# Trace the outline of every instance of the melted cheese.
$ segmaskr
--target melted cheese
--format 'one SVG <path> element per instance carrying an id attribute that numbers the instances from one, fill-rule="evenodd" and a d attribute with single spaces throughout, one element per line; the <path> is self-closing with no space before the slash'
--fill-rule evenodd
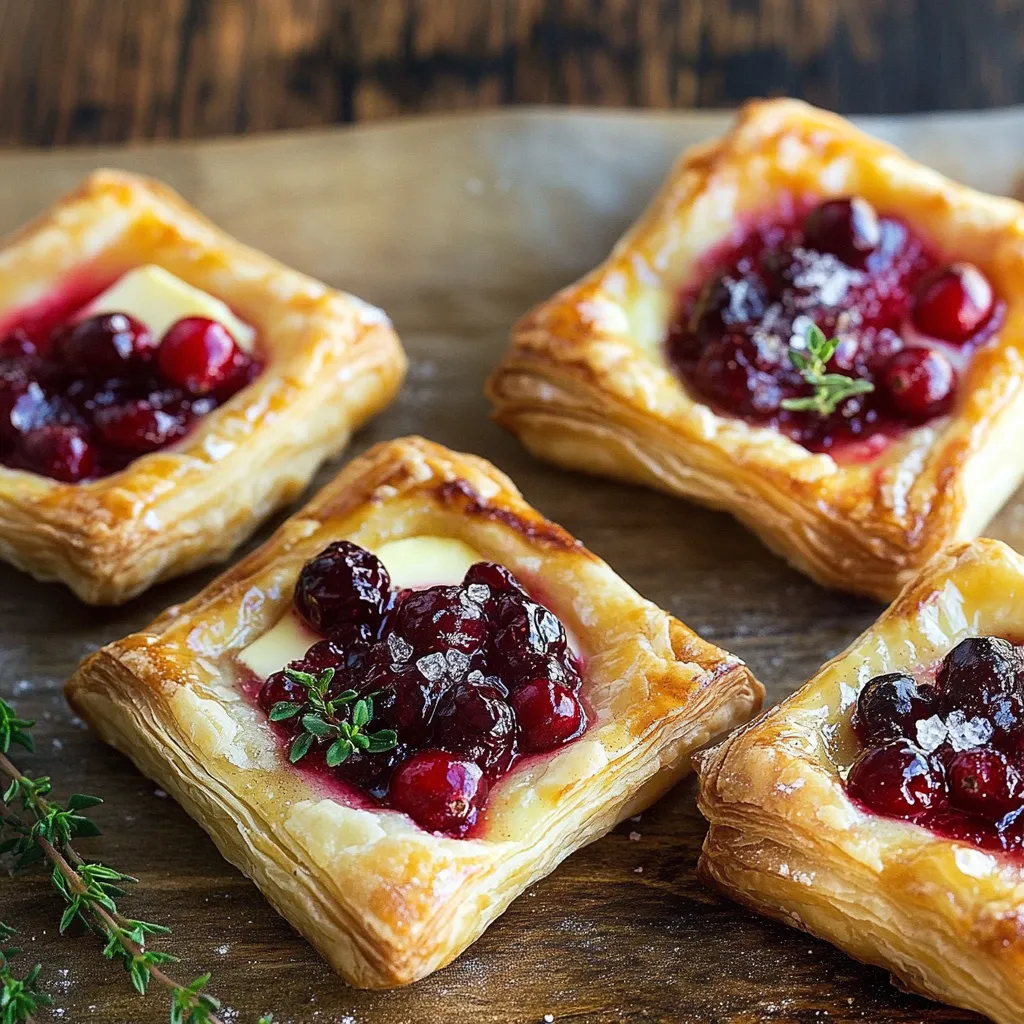
<path id="1" fill-rule="evenodd" d="M 428 586 L 460 583 L 469 567 L 482 558 L 479 554 L 460 540 L 434 536 L 418 536 L 386 543 L 374 552 L 387 568 L 394 587 L 398 589 L 421 589 Z M 291 609 L 278 623 L 238 654 L 238 660 L 259 678 L 265 679 L 291 661 L 300 659 L 320 636 L 308 627 L 295 611 Z"/>
<path id="2" fill-rule="evenodd" d="M 255 331 L 236 316 L 224 302 L 188 284 L 157 265 L 146 265 L 127 272 L 89 304 L 83 316 L 117 312 L 126 313 L 146 324 L 155 339 L 159 340 L 171 325 L 184 317 L 199 316 L 219 322 L 229 331 L 239 346 L 247 352 L 252 351 Z"/>
<path id="3" fill-rule="evenodd" d="M 451 585 L 460 583 L 469 567 L 482 559 L 481 555 L 463 542 L 457 539 L 433 536 L 417 536 L 390 542 L 380 547 L 375 553 L 385 566 L 396 589 L 419 589 L 436 585 Z"/>
<path id="4" fill-rule="evenodd" d="M 313 643 L 320 639 L 319 635 L 305 624 L 298 614 L 292 609 L 278 623 L 238 654 L 238 661 L 263 680 L 282 668 L 291 661 L 301 658 Z"/>

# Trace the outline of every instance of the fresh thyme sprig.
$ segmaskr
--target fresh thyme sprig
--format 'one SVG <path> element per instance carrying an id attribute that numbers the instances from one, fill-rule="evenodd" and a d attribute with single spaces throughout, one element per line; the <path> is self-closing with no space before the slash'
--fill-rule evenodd
<path id="1" fill-rule="evenodd" d="M 796 398 L 787 398 L 782 401 L 782 408 L 793 411 L 809 411 L 824 417 L 832 414 L 841 403 L 852 396 L 869 393 L 875 389 L 870 381 L 852 378 L 842 374 L 827 372 L 827 364 L 834 354 L 838 343 L 838 338 L 827 339 L 823 331 L 814 324 L 810 324 L 805 335 L 806 352 L 790 347 L 789 357 L 792 364 L 800 373 L 806 383 L 814 389 L 812 395 Z"/>
<path id="2" fill-rule="evenodd" d="M 15 871 L 44 861 L 51 866 L 51 882 L 66 904 L 59 926 L 62 934 L 77 920 L 105 942 L 103 956 L 121 962 L 137 992 L 144 995 L 153 979 L 170 992 L 171 999 L 170 1024 L 224 1024 L 216 1012 L 221 1003 L 204 990 L 211 976 L 205 973 L 185 985 L 169 976 L 162 968 L 178 959 L 170 953 L 146 949 L 148 937 L 169 934 L 169 929 L 156 923 L 126 917 L 119 909 L 116 900 L 127 894 L 124 885 L 136 882 L 135 878 L 101 863 L 84 861 L 73 845 L 75 839 L 99 835 L 101 831 L 83 811 L 103 803 L 99 798 L 84 794 L 73 794 L 64 805 L 48 798 L 52 788 L 49 777 L 29 778 L 7 756 L 13 743 L 32 751 L 31 721 L 18 718 L 9 704 L 0 698 L 0 775 L 9 783 L 0 798 L 0 826 L 7 837 L 0 845 L 0 853 L 13 856 Z M 12 999 L 18 990 L 5 979 L 1 999 Z M 271 1024 L 270 1017 L 263 1017 L 258 1024 Z M 8 1024 L 7 1017 L 0 1017 L 0 1024 Z M 31 1019 L 12 1017 L 11 1022 Z"/>
<path id="3" fill-rule="evenodd" d="M 10 964 L 20 951 L 16 947 L 0 947 L 0 1012 L 0 1024 L 33 1024 L 35 1013 L 42 1008 L 52 1005 L 52 997 L 38 989 L 38 977 L 42 967 L 38 963 L 22 978 L 15 976 Z M 16 930 L 0 921 L 0 943 L 8 942 L 16 934 Z"/>
<path id="4" fill-rule="evenodd" d="M 378 753 L 393 749 L 397 744 L 397 734 L 394 730 L 382 729 L 372 732 L 365 731 L 374 716 L 373 694 L 360 698 L 355 690 L 347 689 L 331 699 L 327 694 L 335 673 L 333 668 L 326 668 L 317 675 L 290 669 L 284 670 L 288 678 L 306 689 L 306 702 L 278 702 L 270 709 L 270 721 L 279 722 L 298 717 L 301 730 L 292 742 L 288 759 L 295 764 L 308 753 L 314 742 L 331 742 L 324 757 L 328 766 L 336 768 L 355 752 Z"/>

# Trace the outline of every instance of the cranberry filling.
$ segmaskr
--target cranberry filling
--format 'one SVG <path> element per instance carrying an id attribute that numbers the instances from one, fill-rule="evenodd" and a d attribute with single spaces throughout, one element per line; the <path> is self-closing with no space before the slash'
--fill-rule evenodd
<path id="1" fill-rule="evenodd" d="M 260 370 L 259 363 L 239 348 L 223 325 L 203 318 L 188 317 L 173 325 L 162 338 L 154 338 L 145 324 L 122 312 L 105 313 L 76 320 L 76 316 L 95 296 L 75 287 L 63 302 L 59 296 L 6 320 L 0 343 L 0 464 L 71 483 L 116 472 L 143 453 L 152 452 L 180 439 L 196 420 L 224 402 L 253 379 Z"/>
<path id="2" fill-rule="evenodd" d="M 494 784 L 523 757 L 551 751 L 579 737 L 587 727 L 587 714 L 579 694 L 580 668 L 560 619 L 529 595 L 507 568 L 484 561 L 471 566 L 460 585 L 409 591 L 394 591 L 387 570 L 375 555 L 348 541 L 335 542 L 304 565 L 295 588 L 294 605 L 307 624 L 324 636 L 299 659 L 263 682 L 256 702 L 271 718 L 293 761 L 327 773 L 381 804 L 405 812 L 424 829 L 459 837 L 471 832 Z"/>
<path id="3" fill-rule="evenodd" d="M 974 348 L 998 329 L 1004 311 L 985 276 L 970 263 L 943 264 L 908 226 L 893 217 L 879 215 L 863 197 L 826 200 L 802 213 L 795 210 L 769 223 L 756 223 L 744 235 L 712 255 L 704 284 L 684 293 L 666 342 L 669 362 L 691 390 L 721 412 L 777 429 L 812 451 L 830 451 L 845 459 L 877 452 L 887 439 L 908 428 L 949 412 L 955 400 L 958 378 Z M 813 326 L 835 341 L 813 377 L 805 364 Z M 835 374 L 855 383 L 844 389 Z"/>
<path id="4" fill-rule="evenodd" d="M 852 725 L 864 748 L 846 778 L 849 793 L 872 812 L 912 821 L 939 834 L 986 848 L 1024 855 L 1024 649 L 1001 638 L 985 636 L 962 640 L 941 662 L 933 685 L 899 672 L 870 679 L 859 695 Z"/>

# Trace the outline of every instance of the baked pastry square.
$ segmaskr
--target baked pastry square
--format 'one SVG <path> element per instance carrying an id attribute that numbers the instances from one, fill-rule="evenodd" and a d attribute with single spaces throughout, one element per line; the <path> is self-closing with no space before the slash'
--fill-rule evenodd
<path id="1" fill-rule="evenodd" d="M 797 568 L 823 584 L 889 600 L 943 545 L 975 536 L 1018 485 L 1024 465 L 1012 442 L 1024 425 L 1022 374 L 1024 227 L 1021 204 L 959 186 L 831 114 L 790 99 L 748 103 L 726 137 L 684 152 L 654 201 L 601 265 L 530 312 L 514 328 L 511 347 L 487 383 L 496 419 L 536 454 L 563 466 L 645 484 L 731 512 Z"/>
<path id="2" fill-rule="evenodd" d="M 0 252 L 0 363 L 0 556 L 43 580 L 62 580 L 88 603 L 119 603 L 159 580 L 226 557 L 269 513 L 298 494 L 322 462 L 342 449 L 354 429 L 389 403 L 400 386 L 407 361 L 384 313 L 286 267 L 230 238 L 157 181 L 104 169 L 8 240 Z M 227 366 L 222 357 L 242 360 L 255 378 L 218 384 Z M 141 399 L 132 361 L 137 355 L 151 383 Z M 114 458 L 102 467 L 94 455 L 98 432 Z M 168 361 L 170 332 L 181 317 L 176 360 Z M 181 377 L 177 391 L 153 367 Z M 99 375 L 84 394 L 82 373 Z M 196 344 L 203 345 L 201 371 L 196 371 Z M 87 313 L 96 313 L 81 330 L 72 330 Z"/>
<path id="3" fill-rule="evenodd" d="M 902 985 L 921 994 L 985 1014 L 1001 1024 L 1014 1024 L 1024 1017 L 1024 836 L 1021 743 L 1024 727 L 1021 639 L 1024 634 L 1024 559 L 999 541 L 980 540 L 950 547 L 929 564 L 873 626 L 787 700 L 698 759 L 700 808 L 710 823 L 700 862 L 700 873 L 727 894 L 757 911 L 829 940 L 859 960 L 886 967 Z"/>
<path id="4" fill-rule="evenodd" d="M 253 879 L 271 903 L 354 985 L 381 989 L 413 982 L 456 958 L 522 891 L 573 852 L 648 805 L 687 771 L 691 751 L 744 720 L 759 707 L 763 691 L 740 661 L 702 640 L 676 619 L 642 598 L 582 544 L 526 504 L 510 480 L 485 461 L 415 438 L 381 444 L 355 461 L 267 542 L 184 605 L 170 609 L 145 630 L 106 647 L 85 661 L 66 688 L 76 712 L 177 799 L 211 835 L 225 857 Z M 361 668 L 343 677 L 362 694 L 374 690 L 366 733 L 383 753 L 355 753 L 333 770 L 329 753 L 308 769 L 309 755 L 296 754 L 297 718 L 288 716 L 289 682 L 278 670 L 296 650 L 310 672 L 327 640 L 310 648 L 309 623 L 350 602 L 375 603 L 389 575 L 397 611 Z M 459 649 L 477 664 L 481 604 L 501 596 L 530 609 L 531 633 L 515 634 L 513 660 L 544 637 L 562 666 L 542 687 L 559 696 L 558 721 L 536 714 L 540 684 L 515 682 L 511 663 L 486 662 L 510 684 L 460 665 Z M 424 619 L 412 630 L 408 609 L 442 598 L 448 647 L 421 657 Z M 490 792 L 482 801 L 479 768 L 445 762 L 439 779 L 428 774 L 445 750 L 463 750 L 489 773 Z M 446 671 L 455 696 L 426 724 L 429 683 Z M 475 695 L 488 731 L 467 744 L 467 700 Z M 418 718 L 388 716 L 397 675 L 400 699 L 414 695 Z M 331 566 L 362 580 L 358 593 L 324 584 Z M 329 634 L 350 655 L 354 619 Z M 363 679 L 383 651 L 396 662 L 368 683 Z M 458 790 L 439 806 L 422 779 Z M 385 784 L 367 768 L 375 756 L 385 768 Z M 542 597 L 549 611 L 525 597 L 519 585 Z M 349 669 L 335 659 L 335 682 Z M 378 726 L 397 722 L 397 737 Z M 500 652 L 508 634 L 491 639 Z"/>

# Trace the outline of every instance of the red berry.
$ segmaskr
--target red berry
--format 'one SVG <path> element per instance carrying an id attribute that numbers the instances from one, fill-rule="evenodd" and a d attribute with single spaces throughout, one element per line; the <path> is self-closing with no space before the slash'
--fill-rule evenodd
<path id="1" fill-rule="evenodd" d="M 456 835 L 463 834 L 475 823 L 479 809 L 486 796 L 487 784 L 480 766 L 441 750 L 425 749 L 398 766 L 391 780 L 390 801 L 395 808 L 407 814 L 424 829 Z"/>
<path id="2" fill-rule="evenodd" d="M 711 401 L 739 415 L 766 416 L 777 411 L 784 396 L 779 382 L 770 370 L 758 366 L 759 354 L 753 340 L 738 334 L 728 334 L 713 340 L 705 347 L 694 371 L 695 383 L 700 393 Z"/>
<path id="3" fill-rule="evenodd" d="M 158 369 L 165 379 L 195 396 L 210 394 L 235 371 L 236 343 L 228 330 L 221 323 L 202 317 L 188 317 L 178 321 L 169 328 L 161 341 L 157 357 Z"/>
<path id="4" fill-rule="evenodd" d="M 937 350 L 921 346 L 912 346 L 898 352 L 891 358 L 884 371 L 884 384 L 892 402 L 899 412 L 913 420 L 923 421 L 947 412 L 951 406 L 956 384 L 956 374 L 948 358 Z"/>
<path id="5" fill-rule="evenodd" d="M 264 682 L 257 696 L 257 702 L 260 708 L 268 715 L 277 703 L 290 703 L 301 704 L 305 702 L 308 692 L 306 687 L 290 679 L 283 670 L 273 674 Z"/>
<path id="6" fill-rule="evenodd" d="M 132 368 L 150 362 L 155 348 L 155 342 L 147 327 L 130 315 L 122 313 L 106 313 L 90 317 L 76 324 L 68 332 L 62 332 L 55 344 L 55 353 L 69 370 L 78 374 L 98 378 L 115 376 Z"/>
<path id="7" fill-rule="evenodd" d="M 763 316 L 768 303 L 765 287 L 758 277 L 727 274 L 720 274 L 710 280 L 701 291 L 689 320 L 689 331 L 699 344 L 704 344 L 736 328 L 758 322 Z"/>
<path id="8" fill-rule="evenodd" d="M 59 481 L 71 483 L 77 482 L 91 475 L 96 466 L 96 454 L 94 446 L 87 440 L 82 429 L 74 426 L 51 425 L 38 427 L 31 430 L 22 438 L 20 449 L 22 459 L 26 468 Z"/>
<path id="9" fill-rule="evenodd" d="M 1019 732 L 1024 724 L 1024 683 L 1021 678 L 1024 666 L 1019 649 L 1004 639 L 988 636 L 965 638 L 945 656 L 937 674 L 937 683 L 942 690 L 942 708 L 946 715 L 959 710 L 967 719 L 980 718 L 987 720 L 997 734 L 1008 735 Z"/>
<path id="10" fill-rule="evenodd" d="M 390 577 L 380 560 L 370 552 L 347 540 L 333 543 L 303 566 L 296 584 L 294 596 L 295 607 L 312 628 L 324 634 L 347 623 L 365 624 L 374 630 L 378 628 L 390 596 Z"/>
<path id="11" fill-rule="evenodd" d="M 571 690 L 564 686 L 546 679 L 541 679 L 526 684 L 517 690 L 510 699 L 519 723 L 521 744 L 524 750 L 534 752 L 550 750 L 575 738 L 582 733 L 586 726 L 586 716 L 582 706 Z"/>
<path id="12" fill-rule="evenodd" d="M 881 239 L 881 229 L 875 209 L 861 197 L 851 197 L 825 201 L 811 211 L 804 221 L 805 243 L 809 248 L 833 254 L 849 266 L 862 267 L 867 256 L 879 246 Z"/>
<path id="13" fill-rule="evenodd" d="M 474 585 L 482 585 L 489 588 L 491 597 L 507 592 L 524 593 L 523 589 L 512 572 L 507 568 L 497 563 L 482 561 L 474 564 L 467 570 L 462 583 L 463 587 L 468 587 Z"/>
<path id="14" fill-rule="evenodd" d="M 915 727 L 917 722 L 930 717 L 938 711 L 938 696 L 933 686 L 919 686 L 911 677 L 901 673 L 891 673 L 872 678 L 859 694 L 853 725 L 865 745 L 875 745 L 898 738 L 916 739 Z"/>
<path id="15" fill-rule="evenodd" d="M 177 415 L 155 408 L 145 400 L 138 400 L 130 403 L 110 406 L 100 409 L 95 416 L 95 424 L 104 442 L 120 450 L 141 453 L 154 451 L 183 436 L 187 428 L 187 418 L 183 415 Z"/>
<path id="16" fill-rule="evenodd" d="M 486 772 L 502 773 L 508 770 L 516 754 L 516 720 L 512 710 L 497 689 L 492 686 L 463 683 L 457 687 L 438 717 L 436 739 L 437 745 L 476 763 Z"/>
<path id="17" fill-rule="evenodd" d="M 911 817 L 922 812 L 941 808 L 946 802 L 946 789 L 942 765 L 905 740 L 896 740 L 882 746 L 872 748 L 863 753 L 854 764 L 847 779 L 847 784 L 850 794 L 878 813 L 899 817 Z"/>
<path id="18" fill-rule="evenodd" d="M 483 645 L 487 630 L 487 623 L 480 605 L 473 601 L 463 588 L 455 586 L 437 586 L 411 593 L 401 604 L 395 616 L 393 632 L 413 646 L 417 656 L 435 652 L 455 651 L 468 656 L 476 654 Z"/>
<path id="19" fill-rule="evenodd" d="M 961 810 L 991 819 L 998 819 L 1024 805 L 1024 781 L 1016 768 L 1011 765 L 1004 754 L 997 751 L 980 749 L 959 752 L 953 758 L 948 769 L 950 802 Z"/>
<path id="20" fill-rule="evenodd" d="M 974 265 L 964 262 L 957 262 L 933 272 L 922 280 L 916 291 L 913 319 L 917 328 L 925 334 L 951 342 L 962 342 L 978 331 L 991 314 L 994 302 L 993 290 L 986 277 Z"/>

